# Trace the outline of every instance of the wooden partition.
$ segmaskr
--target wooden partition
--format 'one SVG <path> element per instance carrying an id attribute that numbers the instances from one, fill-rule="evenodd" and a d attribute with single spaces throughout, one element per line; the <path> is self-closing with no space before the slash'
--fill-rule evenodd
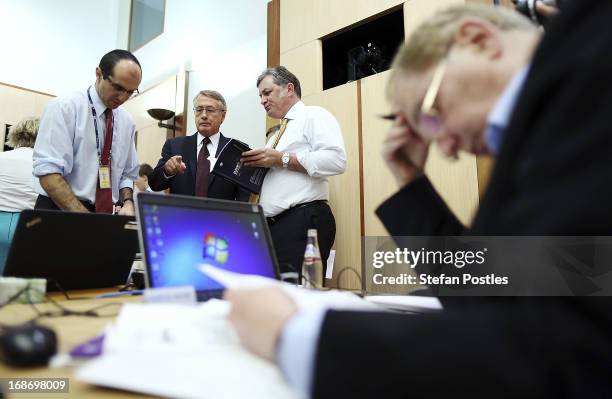
<path id="1" fill-rule="evenodd" d="M 148 89 L 124 104 L 123 108 L 131 114 L 134 120 L 137 132 L 136 145 L 138 157 L 140 163 L 147 163 L 154 167 L 157 163 L 160 157 L 162 147 L 167 138 L 180 135 L 184 135 L 184 126 L 180 124 L 179 129 L 175 130 L 158 127 L 158 121 L 148 115 L 147 110 L 153 108 L 162 108 L 172 110 L 178 115 L 184 114 L 185 102 L 184 96 L 185 90 L 185 73 L 179 73 Z"/>
<path id="2" fill-rule="evenodd" d="M 0 144 L 0 151 L 3 150 L 5 139 L 5 129 L 6 125 L 13 125 L 23 118 L 30 117 L 40 117 L 45 106 L 54 96 L 49 94 L 30 90 L 2 83 L 0 83 L 0 103 L 3 105 L 0 108 Z"/>
<path id="3" fill-rule="evenodd" d="M 361 147 L 359 133 L 359 90 L 357 82 L 353 82 L 304 98 L 305 103 L 309 105 L 320 105 L 332 113 L 337 119 L 342 130 L 348 161 L 345 173 L 329 178 L 330 188 L 330 205 L 333 210 L 337 225 L 337 229 L 335 245 L 336 255 L 334 266 L 334 278 L 331 285 L 346 288 L 356 288 L 360 286 L 360 277 L 362 273 L 361 244 L 363 211 L 362 202 L 360 156 Z M 347 267 L 353 270 L 344 270 Z M 341 278 L 337 279 L 340 272 Z"/>

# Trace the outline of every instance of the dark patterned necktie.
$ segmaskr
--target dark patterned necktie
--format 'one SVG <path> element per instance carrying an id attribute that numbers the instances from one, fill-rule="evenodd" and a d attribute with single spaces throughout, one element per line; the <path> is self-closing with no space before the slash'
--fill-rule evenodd
<path id="1" fill-rule="evenodd" d="M 201 197 L 206 197 L 207 193 L 210 171 L 209 151 L 208 150 L 207 145 L 210 141 L 209 137 L 205 137 L 202 142 L 202 147 L 199 153 L 197 161 L 196 184 L 195 189 L 196 196 Z"/>

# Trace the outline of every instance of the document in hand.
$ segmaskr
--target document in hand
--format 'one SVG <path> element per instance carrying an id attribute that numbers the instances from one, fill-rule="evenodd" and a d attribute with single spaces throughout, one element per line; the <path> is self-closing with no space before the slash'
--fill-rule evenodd
<path id="1" fill-rule="evenodd" d="M 212 172 L 238 185 L 244 189 L 252 193 L 260 193 L 264 178 L 268 170 L 267 168 L 253 167 L 244 166 L 240 159 L 243 152 L 251 150 L 247 145 L 237 140 L 230 139 L 222 149 L 217 159 Z"/>
<path id="2" fill-rule="evenodd" d="M 202 265 L 199 270 L 220 283 L 227 288 L 248 288 L 253 289 L 268 286 L 277 286 L 284 290 L 294 301 L 298 307 L 303 308 L 313 306 L 339 310 L 353 310 L 380 311 L 382 309 L 376 305 L 368 302 L 349 292 L 333 290 L 325 291 L 302 288 L 288 283 L 260 276 L 235 273 L 224 270 L 211 265 Z"/>
<path id="3" fill-rule="evenodd" d="M 256 356 L 243 347 L 233 327 L 226 318 L 229 308 L 228 302 L 213 299 L 200 305 L 140 304 L 128 304 L 124 305 L 114 325 L 106 331 L 102 356 L 82 366 L 76 373 L 78 379 L 92 384 L 166 397 L 195 398 L 285 398 L 290 399 L 297 398 L 285 382 L 278 368 L 274 365 Z"/>
<path id="4" fill-rule="evenodd" d="M 269 285 L 279 286 L 287 292 L 299 307 L 312 306 L 321 306 L 332 309 L 359 310 L 388 310 L 404 312 L 419 313 L 442 311 L 442 306 L 438 298 L 434 297 L 399 295 L 367 295 L 362 299 L 351 293 L 334 290 L 322 291 L 301 288 L 294 285 L 260 276 L 247 275 L 230 272 L 210 265 L 202 265 L 199 270 L 229 288 L 257 288 Z"/>

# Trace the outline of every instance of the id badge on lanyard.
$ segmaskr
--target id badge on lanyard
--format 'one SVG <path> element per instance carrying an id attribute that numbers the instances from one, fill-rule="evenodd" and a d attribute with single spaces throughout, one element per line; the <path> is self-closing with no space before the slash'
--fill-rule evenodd
<path id="1" fill-rule="evenodd" d="M 111 188 L 110 173 L 110 166 L 108 165 L 99 165 L 99 181 L 100 189 L 107 189 Z"/>
<path id="2" fill-rule="evenodd" d="M 108 164 L 103 166 L 101 158 L 99 136 L 97 122 L 97 114 L 90 95 L 89 91 L 92 87 L 90 86 L 87 91 L 88 98 L 91 109 L 94 124 L 94 128 L 96 137 L 96 145 L 98 153 L 99 175 L 99 189 L 111 189 L 111 176 L 110 163 L 111 158 L 109 155 Z"/>

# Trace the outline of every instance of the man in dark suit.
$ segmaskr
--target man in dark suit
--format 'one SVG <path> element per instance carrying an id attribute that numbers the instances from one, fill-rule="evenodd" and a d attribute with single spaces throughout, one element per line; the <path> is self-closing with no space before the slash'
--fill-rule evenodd
<path id="1" fill-rule="evenodd" d="M 214 162 L 230 139 L 218 131 L 225 118 L 227 107 L 225 100 L 221 94 L 212 90 L 202 90 L 194 99 L 194 108 L 197 132 L 193 135 L 168 139 L 163 147 L 161 157 L 149 179 L 149 185 L 153 191 L 160 191 L 169 188 L 172 194 L 192 195 L 219 199 L 248 201 L 249 194 L 233 183 L 211 173 Z"/>
<path id="2" fill-rule="evenodd" d="M 265 289 L 257 292 L 233 291 L 227 295 L 232 303 L 231 318 L 246 345 L 259 355 L 278 362 L 292 386 L 315 397 L 446 397 L 450 396 L 555 398 L 610 397 L 612 390 L 612 307 L 608 298 L 518 298 L 483 299 L 468 306 L 428 315 L 409 315 L 300 309 L 279 290 Z M 567 235 L 608 234 L 612 225 L 612 210 L 610 206 L 612 165 L 609 109 L 612 102 L 612 83 L 608 76 L 612 66 L 611 3 L 594 0 L 574 1 L 553 23 L 535 55 L 509 124 L 500 140 L 499 153 L 490 184 L 469 233 L 480 235 Z M 416 172 L 395 196 L 377 212 L 392 234 L 458 234 L 463 228 L 423 176 Z M 464 17 L 459 24 L 450 26 L 452 47 L 442 45 L 444 57 L 459 57 L 461 53 L 445 54 L 459 47 L 485 56 L 500 57 L 500 48 L 486 38 L 499 38 L 499 32 L 489 35 L 478 26 L 477 18 Z M 448 97 L 458 80 L 456 58 L 447 65 L 447 74 L 441 81 L 435 106 L 439 122 L 451 127 L 453 111 L 469 93 L 459 91 L 464 97 Z M 394 101 L 399 114 L 389 136 L 402 127 L 406 136 L 422 125 L 410 119 L 428 109 L 408 109 Z M 451 156 L 469 136 L 454 137 L 449 129 L 437 136 L 444 151 Z M 405 141 L 395 149 L 413 163 L 422 152 L 399 134 L 386 140 Z M 385 153 L 398 180 L 403 182 L 413 168 L 406 168 L 388 147 Z M 301 341 L 297 357 L 289 358 L 283 349 Z M 417 70 L 408 69 L 400 79 L 417 78 Z M 431 78 L 438 63 L 422 65 Z M 466 35 L 479 40 L 461 43 Z M 314 343 L 315 354 L 303 348 Z M 476 60 L 466 52 L 462 61 Z M 314 337 L 308 332 L 313 325 L 317 327 Z M 449 25 L 442 24 L 433 29 L 448 29 Z M 418 42 L 413 35 L 407 45 Z M 422 91 L 412 95 L 424 97 Z"/>

